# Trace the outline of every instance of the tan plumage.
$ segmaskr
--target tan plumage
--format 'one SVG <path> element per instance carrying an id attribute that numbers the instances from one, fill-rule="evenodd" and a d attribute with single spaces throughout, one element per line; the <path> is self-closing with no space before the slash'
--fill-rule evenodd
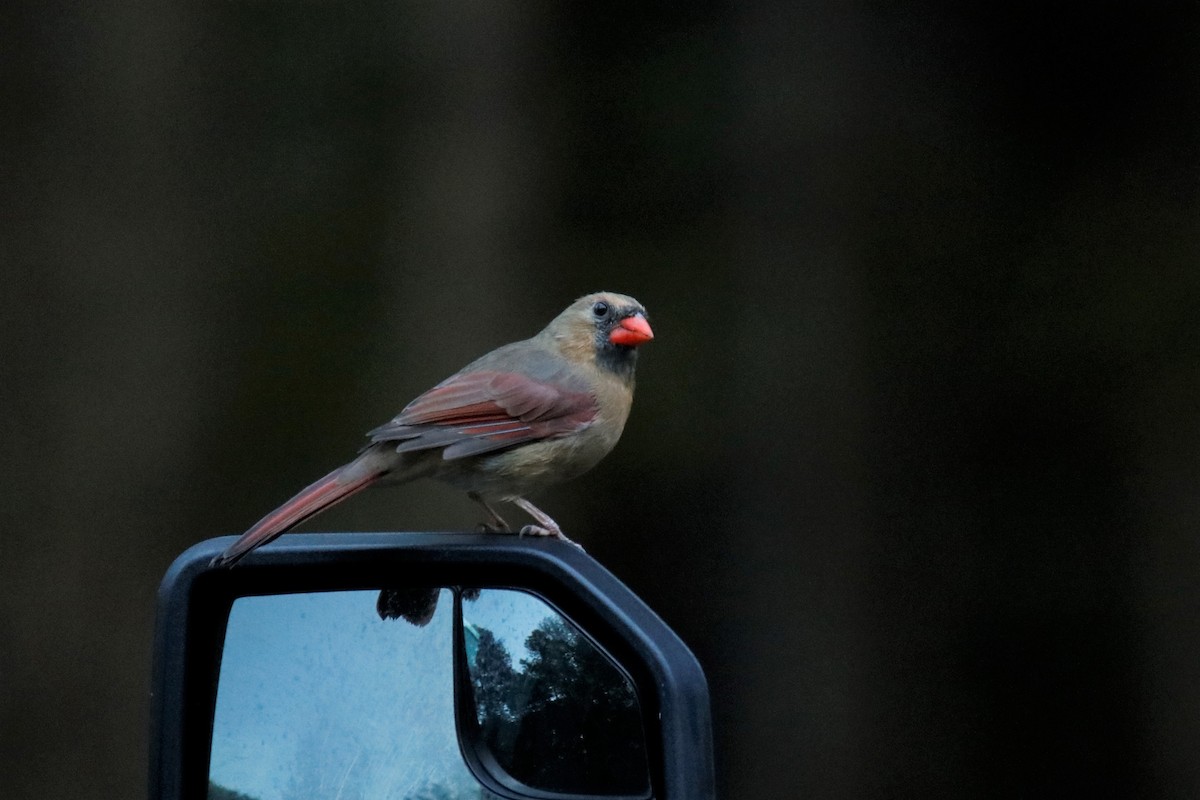
<path id="1" fill-rule="evenodd" d="M 413 400 L 395 418 L 369 433 L 371 441 L 354 460 L 315 482 L 253 526 L 216 561 L 228 565 L 307 518 L 371 485 L 393 485 L 429 476 L 462 488 L 488 511 L 487 530 L 508 531 L 508 526 L 492 508 L 495 501 L 511 501 L 529 513 L 538 524 L 522 527 L 522 533 L 565 537 L 556 522 L 526 499 L 526 495 L 587 472 L 613 449 L 621 434 L 632 404 L 637 347 L 653 337 L 643 306 L 631 297 L 606 291 L 579 298 L 534 337 L 497 348 Z"/>

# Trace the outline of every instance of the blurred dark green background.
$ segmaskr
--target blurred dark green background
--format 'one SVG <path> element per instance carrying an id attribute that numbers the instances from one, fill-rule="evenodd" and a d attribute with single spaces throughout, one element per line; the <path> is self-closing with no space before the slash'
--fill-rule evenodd
<path id="1" fill-rule="evenodd" d="M 639 4 L 218 3 L 207 7 L 7 9 L 0 37 L 2 143 L 0 341 L 0 795 L 6 798 L 138 798 L 145 790 L 150 644 L 157 581 L 175 555 L 198 539 L 240 531 L 303 484 L 343 461 L 410 398 L 490 347 L 532 334 L 574 297 L 597 288 L 630 292 L 648 306 L 658 339 L 644 351 L 634 412 L 620 447 L 597 471 L 538 500 L 686 639 L 706 667 L 712 688 L 723 798 L 1197 796 L 1200 780 L 1200 15 L 1141 3 L 751 3 L 652 10 Z M 478 521 L 474 507 L 450 488 L 422 484 L 356 497 L 306 529 L 463 529 Z"/>

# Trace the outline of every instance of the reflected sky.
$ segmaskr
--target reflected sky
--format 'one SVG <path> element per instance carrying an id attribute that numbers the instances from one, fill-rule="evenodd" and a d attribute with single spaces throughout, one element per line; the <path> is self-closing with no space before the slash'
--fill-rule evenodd
<path id="1" fill-rule="evenodd" d="M 214 782 L 261 800 L 289 800 L 300 797 L 381 798 L 405 799 L 433 786 L 444 786 L 452 796 L 478 797 L 478 786 L 462 762 L 454 731 L 452 668 L 452 597 L 443 589 L 433 621 L 421 629 L 400 620 L 381 620 L 375 610 L 377 591 L 341 592 L 239 598 L 231 611 L 220 675 L 210 776 Z"/>
<path id="2" fill-rule="evenodd" d="M 522 591 L 493 591 L 483 591 L 476 600 L 463 602 L 463 620 L 469 636 L 472 629 L 476 627 L 489 629 L 510 654 L 514 665 L 519 665 L 520 661 L 530 656 L 526 641 L 530 633 L 548 619 L 561 619 L 558 614 L 547 606 L 540 598 Z"/>

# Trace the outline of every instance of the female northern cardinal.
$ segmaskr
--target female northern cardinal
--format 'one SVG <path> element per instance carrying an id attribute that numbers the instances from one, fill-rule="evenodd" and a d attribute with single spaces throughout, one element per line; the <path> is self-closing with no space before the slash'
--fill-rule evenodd
<path id="1" fill-rule="evenodd" d="M 213 562 L 227 566 L 311 516 L 370 486 L 393 485 L 430 476 L 466 490 L 489 514 L 485 530 L 510 531 L 489 501 L 509 500 L 530 514 L 538 524 L 522 527 L 521 534 L 552 535 L 568 541 L 555 521 L 524 498 L 529 493 L 582 474 L 601 460 L 617 443 L 631 408 L 637 347 L 654 337 L 643 306 L 631 297 L 602 291 L 576 300 L 535 337 L 501 347 L 480 358 L 409 403 L 393 420 L 369 433 L 371 441 L 354 460 L 318 480 L 258 522 Z"/>

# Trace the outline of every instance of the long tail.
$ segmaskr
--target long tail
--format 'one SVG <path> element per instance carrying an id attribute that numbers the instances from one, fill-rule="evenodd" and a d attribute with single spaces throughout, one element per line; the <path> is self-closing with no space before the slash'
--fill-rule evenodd
<path id="1" fill-rule="evenodd" d="M 337 469 L 308 486 L 248 530 L 233 544 L 211 562 L 215 566 L 230 566 L 254 549 L 271 541 L 301 522 L 368 487 L 386 473 L 386 469 L 363 471 L 360 460 Z"/>

